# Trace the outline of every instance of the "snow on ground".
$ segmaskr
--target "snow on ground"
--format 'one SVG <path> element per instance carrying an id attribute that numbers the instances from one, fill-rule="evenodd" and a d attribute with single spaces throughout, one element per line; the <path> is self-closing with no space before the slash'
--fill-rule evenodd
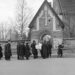
<path id="1" fill-rule="evenodd" d="M 7 61 L 3 58 L 4 59 L 0 60 L 0 75 L 75 75 L 75 58 L 67 58 L 64 56 L 63 58 L 51 57 L 53 58 L 41 59 L 43 58 L 33 59 L 31 56 L 30 60 L 17 60 L 16 57 L 13 56 L 11 59 L 11 61 Z"/>

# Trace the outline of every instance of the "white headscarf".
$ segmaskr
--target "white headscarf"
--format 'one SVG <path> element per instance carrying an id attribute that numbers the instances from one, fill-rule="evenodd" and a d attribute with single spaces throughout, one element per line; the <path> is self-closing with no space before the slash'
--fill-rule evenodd
<path id="1" fill-rule="evenodd" d="M 37 48 L 35 49 L 41 50 L 42 45 L 43 44 L 39 43 L 35 46 Z"/>

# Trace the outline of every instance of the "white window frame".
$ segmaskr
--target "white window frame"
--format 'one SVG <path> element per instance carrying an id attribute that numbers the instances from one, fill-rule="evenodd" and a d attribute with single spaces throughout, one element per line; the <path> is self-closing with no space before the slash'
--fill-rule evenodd
<path id="1" fill-rule="evenodd" d="M 33 29 L 33 31 L 39 31 L 39 20 L 43 14 L 44 11 L 42 10 L 40 15 L 37 17 L 36 22 L 36 29 Z"/>
<path id="2" fill-rule="evenodd" d="M 61 31 L 61 29 L 57 29 L 56 26 L 56 19 L 54 15 L 53 20 L 53 31 Z"/>

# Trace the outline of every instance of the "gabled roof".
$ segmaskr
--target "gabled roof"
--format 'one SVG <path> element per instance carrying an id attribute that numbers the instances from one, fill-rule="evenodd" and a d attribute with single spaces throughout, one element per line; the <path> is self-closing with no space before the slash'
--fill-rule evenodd
<path id="1" fill-rule="evenodd" d="M 29 28 L 32 28 L 33 26 L 33 24 L 35 20 L 39 14 L 41 10 L 44 6 L 45 4 L 49 6 L 50 9 L 55 16 L 59 21 L 61 27 L 64 28 L 64 24 L 59 17 L 55 11 L 51 6 L 49 2 L 46 0 L 45 0 L 37 12 L 35 16 L 34 16 L 32 21 L 31 22 L 29 26 Z"/>

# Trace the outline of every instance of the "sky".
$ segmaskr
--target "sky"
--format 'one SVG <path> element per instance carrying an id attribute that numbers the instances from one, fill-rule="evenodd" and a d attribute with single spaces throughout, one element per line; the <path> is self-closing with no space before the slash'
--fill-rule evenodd
<path id="1" fill-rule="evenodd" d="M 11 19 L 12 20 L 16 19 L 15 18 L 15 14 L 16 8 L 17 0 L 0 0 L 0 22 L 7 21 Z M 30 8 L 36 9 L 41 3 L 45 0 L 26 0 L 29 7 L 32 7 Z M 52 0 L 47 0 L 50 1 Z M 35 8 L 35 7 L 36 7 L 36 8 Z"/>
<path id="2" fill-rule="evenodd" d="M 10 18 L 14 18 L 15 14 L 15 12 L 16 0 L 0 0 L 0 23 L 2 21 L 6 21 Z"/>

